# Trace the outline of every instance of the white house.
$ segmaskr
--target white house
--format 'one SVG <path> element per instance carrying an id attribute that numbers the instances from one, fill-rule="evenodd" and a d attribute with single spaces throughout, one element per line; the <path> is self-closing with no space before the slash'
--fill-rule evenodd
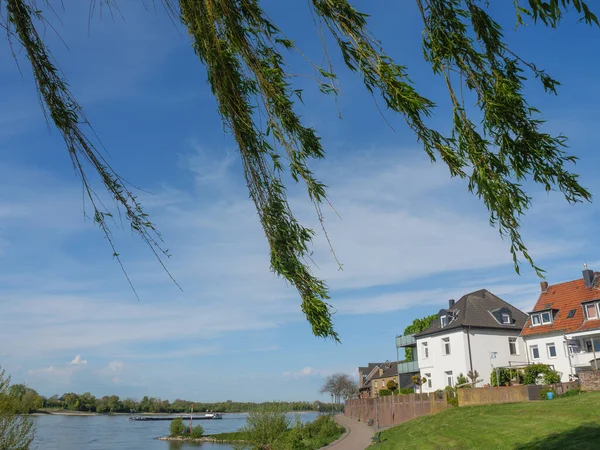
<path id="1" fill-rule="evenodd" d="M 525 341 L 527 348 L 528 361 L 532 363 L 542 363 L 550 365 L 561 375 L 561 381 L 567 382 L 582 369 L 590 369 L 596 359 L 600 359 L 600 291 L 598 285 L 600 274 L 586 268 L 583 272 L 583 278 L 549 286 L 547 282 L 541 282 L 541 294 L 522 331 L 521 335 Z"/>
<path id="2" fill-rule="evenodd" d="M 459 301 L 450 300 L 448 309 L 442 309 L 438 314 L 438 319 L 427 329 L 411 338 L 401 336 L 397 341 L 397 346 L 413 347 L 416 351 L 418 370 L 421 376 L 427 379 L 422 388 L 425 393 L 455 385 L 459 374 L 467 375 L 468 371 L 477 371 L 482 382 L 477 386 L 489 383 L 492 371 L 497 367 L 523 366 L 527 360 L 524 344 L 520 334 L 528 315 L 484 289 L 463 296 Z M 403 364 L 399 364 L 399 371 L 403 371 Z"/>

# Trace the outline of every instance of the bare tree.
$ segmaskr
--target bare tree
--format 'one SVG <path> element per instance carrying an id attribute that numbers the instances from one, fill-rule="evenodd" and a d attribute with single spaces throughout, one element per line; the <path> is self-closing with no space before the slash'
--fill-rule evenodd
<path id="1" fill-rule="evenodd" d="M 355 397 L 358 393 L 358 385 L 348 374 L 340 373 L 336 373 L 326 378 L 325 382 L 320 390 L 320 394 L 328 393 L 332 395 L 335 403 L 339 403 L 343 400 L 346 400 Z"/>

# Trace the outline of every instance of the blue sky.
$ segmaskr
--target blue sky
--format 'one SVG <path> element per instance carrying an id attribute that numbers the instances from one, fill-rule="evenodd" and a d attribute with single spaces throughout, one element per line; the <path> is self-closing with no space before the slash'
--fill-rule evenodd
<path id="1" fill-rule="evenodd" d="M 269 271 L 268 248 L 246 190 L 235 145 L 222 126 L 201 65 L 192 52 L 185 31 L 173 25 L 160 8 L 147 10 L 136 2 L 122 2 L 122 17 L 97 13 L 88 24 L 88 2 L 66 1 L 61 21 L 53 20 L 68 48 L 48 28 L 47 35 L 59 63 L 117 169 L 126 178 L 150 192 L 140 194 L 173 255 L 167 264 L 184 291 L 179 291 L 159 267 L 147 248 L 127 231 L 116 232 L 117 245 L 141 299 L 136 300 L 100 231 L 83 216 L 82 192 L 58 133 L 45 124 L 26 60 L 19 53 L 20 73 L 6 44 L 0 47 L 0 216 L 0 364 L 13 375 L 13 381 L 27 383 L 45 395 L 73 391 L 136 397 L 189 398 L 197 401 L 317 399 L 324 376 L 336 372 L 354 373 L 359 364 L 396 358 L 394 339 L 415 318 L 438 311 L 448 300 L 484 287 L 526 311 L 534 305 L 540 285 L 534 271 L 524 265 L 520 277 L 513 272 L 508 246 L 489 225 L 485 208 L 442 165 L 431 165 L 402 119 L 387 114 L 388 126 L 356 76 L 344 70 L 335 48 L 328 48 L 341 79 L 340 118 L 334 102 L 305 80 L 305 106 L 299 107 L 307 124 L 317 127 L 329 156 L 312 167 L 329 188 L 330 198 L 341 218 L 326 210 L 327 228 L 344 270 L 339 272 L 321 233 L 314 242 L 316 273 L 329 283 L 341 345 L 314 338 L 300 311 L 298 294 Z M 577 167 L 584 185 L 598 196 L 598 107 L 600 95 L 596 76 L 600 65 L 593 57 L 600 43 L 600 32 L 583 26 L 571 15 L 557 31 L 533 25 L 514 31 L 514 16 L 500 10 L 508 41 L 524 58 L 533 60 L 563 83 L 558 97 L 547 96 L 536 83 L 528 84 L 528 99 L 543 110 L 547 132 L 568 134 L 572 153 L 582 158 Z M 523 233 L 537 262 L 547 271 L 550 284 L 580 277 L 583 262 L 598 270 L 600 261 L 593 238 L 600 215 L 595 204 L 571 206 L 533 186 L 534 206 L 523 222 Z M 422 60 L 419 22 L 413 2 L 389 2 L 384 6 L 361 1 L 356 6 L 372 15 L 372 28 L 390 54 L 406 66 L 418 89 L 440 105 L 430 123 L 446 131 L 450 119 L 444 87 Z M 265 2 L 265 8 L 307 55 L 320 62 L 321 51 L 305 2 Z M 289 196 L 300 219 L 318 229 L 318 223 L 300 188 L 292 188 Z M 310 70 L 291 58 L 292 69 Z"/>

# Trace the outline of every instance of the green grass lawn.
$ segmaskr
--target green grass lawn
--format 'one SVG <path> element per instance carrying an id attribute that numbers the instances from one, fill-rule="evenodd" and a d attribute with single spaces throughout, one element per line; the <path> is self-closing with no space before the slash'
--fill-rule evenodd
<path id="1" fill-rule="evenodd" d="M 481 449 L 485 450 L 498 449 L 522 450 L 529 449 L 545 450 L 554 449 L 600 449 L 600 391 L 554 400 L 525 403 L 454 408 L 438 414 L 419 418 L 382 432 L 383 443 L 375 444 L 368 448 L 393 449 L 416 449 L 420 450 L 433 449 Z"/>

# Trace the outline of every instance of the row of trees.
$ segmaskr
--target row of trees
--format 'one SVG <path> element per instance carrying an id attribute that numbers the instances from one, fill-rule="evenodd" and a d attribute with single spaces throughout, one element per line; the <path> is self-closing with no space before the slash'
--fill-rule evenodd
<path id="1" fill-rule="evenodd" d="M 268 402 L 264 403 L 236 402 L 229 400 L 225 402 L 209 403 L 203 403 L 180 399 L 171 402 L 159 398 L 144 396 L 141 401 L 131 398 L 121 399 L 115 395 L 97 398 L 88 392 L 82 394 L 72 393 L 66 393 L 61 396 L 55 395 L 49 398 L 45 398 L 38 395 L 32 389 L 22 387 L 36 394 L 38 399 L 35 403 L 29 401 L 23 407 L 23 412 L 31 412 L 42 407 L 51 408 L 57 408 L 75 411 L 85 411 L 101 413 L 128 413 L 133 411 L 138 412 L 161 413 L 177 413 L 190 411 L 194 404 L 194 411 L 203 412 L 213 411 L 218 412 L 249 412 L 265 406 L 275 406 L 287 411 L 304 411 L 326 409 L 327 405 L 316 402 Z M 19 397 L 26 400 L 29 398 L 26 394 Z"/>

